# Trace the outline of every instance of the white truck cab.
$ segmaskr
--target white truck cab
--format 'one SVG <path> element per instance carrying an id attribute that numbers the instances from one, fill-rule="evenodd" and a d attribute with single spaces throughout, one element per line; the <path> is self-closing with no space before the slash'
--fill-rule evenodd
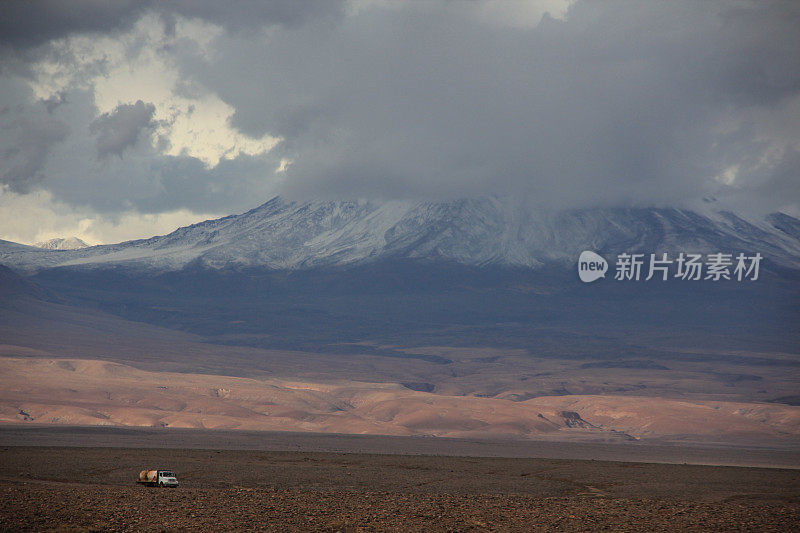
<path id="1" fill-rule="evenodd" d="M 163 471 L 158 471 L 158 486 L 162 486 L 177 487 L 179 482 L 172 471 L 165 470 Z"/>

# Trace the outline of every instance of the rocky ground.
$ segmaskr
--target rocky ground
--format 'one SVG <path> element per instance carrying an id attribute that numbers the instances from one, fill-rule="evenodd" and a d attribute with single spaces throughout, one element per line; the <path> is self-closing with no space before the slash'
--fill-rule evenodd
<path id="1" fill-rule="evenodd" d="M 604 530 L 625 531 L 725 530 L 774 531 L 795 530 L 800 522 L 800 471 L 792 470 L 547 459 L 523 459 L 220 450 L 26 447 L 0 447 L 0 529 L 7 531 L 261 530 L 274 531 L 515 531 L 543 530 L 584 531 Z M 172 468 L 182 482 L 178 489 L 146 488 L 133 483 L 139 470 L 145 468 Z"/>

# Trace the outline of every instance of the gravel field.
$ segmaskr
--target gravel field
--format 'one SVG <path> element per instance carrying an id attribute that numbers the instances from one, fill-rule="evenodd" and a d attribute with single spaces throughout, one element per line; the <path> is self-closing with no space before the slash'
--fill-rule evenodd
<path id="1" fill-rule="evenodd" d="M 519 531 L 542 530 L 575 531 L 672 531 L 681 530 L 792 531 L 800 525 L 800 471 L 795 470 L 552 459 L 494 458 L 277 451 L 7 446 L 0 448 L 0 528 L 5 531 L 128 531 L 145 530 L 253 531 Z M 136 474 L 143 468 L 172 468 L 182 483 L 178 489 L 151 488 L 135 485 Z"/>

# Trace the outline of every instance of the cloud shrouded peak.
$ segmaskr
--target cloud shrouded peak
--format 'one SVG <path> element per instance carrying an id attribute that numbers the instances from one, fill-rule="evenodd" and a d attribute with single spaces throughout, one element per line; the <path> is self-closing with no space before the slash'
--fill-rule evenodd
<path id="1" fill-rule="evenodd" d="M 283 2 L 220 4 L 213 2 L 76 2 L 8 2 L 0 26 L 0 119 L 2 184 L 14 195 L 44 191 L 76 212 L 101 214 L 226 213 L 242 211 L 275 194 L 297 197 L 431 198 L 506 195 L 526 197 L 555 208 L 600 205 L 675 205 L 710 196 L 765 210 L 798 209 L 800 198 L 797 164 L 800 145 L 800 5 L 793 2 L 533 2 L 522 5 L 489 0 L 470 2 Z"/>

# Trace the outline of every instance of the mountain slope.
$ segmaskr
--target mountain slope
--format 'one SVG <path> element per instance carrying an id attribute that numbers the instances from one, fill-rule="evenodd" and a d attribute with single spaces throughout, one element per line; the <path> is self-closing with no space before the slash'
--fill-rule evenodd
<path id="1" fill-rule="evenodd" d="M 442 202 L 341 202 L 337 201 L 291 202 L 275 198 L 246 213 L 187 226 L 165 236 L 77 250 L 44 250 L 0 241 L 0 263 L 29 272 L 58 266 L 93 267 L 116 265 L 139 269 L 177 270 L 193 263 L 215 269 L 231 267 L 262 267 L 276 270 L 364 264 L 384 259 L 406 259 L 428 261 L 450 261 L 473 266 L 496 265 L 535 269 L 550 261 L 573 261 L 582 250 L 589 249 L 612 255 L 623 251 L 660 252 L 760 252 L 776 264 L 791 268 L 800 268 L 800 221 L 780 213 L 759 220 L 747 219 L 729 212 L 699 212 L 675 209 L 639 208 L 615 208 L 544 212 L 507 199 L 487 198 Z"/>

